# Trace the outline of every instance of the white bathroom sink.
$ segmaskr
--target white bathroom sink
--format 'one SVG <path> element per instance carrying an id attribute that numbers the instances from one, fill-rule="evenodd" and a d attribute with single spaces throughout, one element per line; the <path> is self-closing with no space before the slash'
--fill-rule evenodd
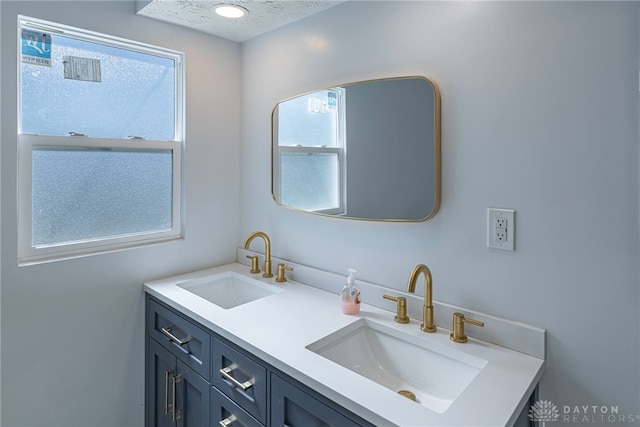
<path id="1" fill-rule="evenodd" d="M 431 342 L 425 338 L 400 331 L 367 319 L 360 319 L 355 322 L 307 346 L 308 349 L 395 392 L 401 392 L 415 396 L 415 402 L 439 413 L 444 413 L 455 400 L 486 365 L 487 361 L 447 346 Z"/>
<path id="2" fill-rule="evenodd" d="M 249 277 L 231 271 L 204 278 L 192 280 L 176 284 L 180 287 L 198 296 L 223 308 L 228 309 L 281 292 L 283 289 L 277 287 Z"/>

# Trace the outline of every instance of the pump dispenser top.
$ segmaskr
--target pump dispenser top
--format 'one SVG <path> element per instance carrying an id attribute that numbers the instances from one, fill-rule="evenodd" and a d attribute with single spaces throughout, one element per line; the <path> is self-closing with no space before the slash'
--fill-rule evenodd
<path id="1" fill-rule="evenodd" d="M 350 269 L 347 269 L 348 273 L 347 282 L 348 285 L 355 285 L 355 278 L 354 273 L 356 273 L 358 271 L 352 268 L 348 268 Z"/>
<path id="2" fill-rule="evenodd" d="M 358 272 L 350 267 L 347 271 L 348 271 L 347 283 L 343 288 L 341 293 L 342 307 L 342 312 L 345 314 L 358 314 L 360 310 L 360 290 L 358 286 L 355 282 L 355 278 L 354 273 Z"/>

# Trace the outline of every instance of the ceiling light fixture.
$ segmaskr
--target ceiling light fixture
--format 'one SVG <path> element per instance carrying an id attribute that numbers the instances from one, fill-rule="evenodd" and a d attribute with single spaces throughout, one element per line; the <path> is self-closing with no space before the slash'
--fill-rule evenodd
<path id="1" fill-rule="evenodd" d="M 249 13 L 245 8 L 236 5 L 226 4 L 220 4 L 213 7 L 215 12 L 215 13 L 222 17 L 236 19 L 240 18 Z"/>

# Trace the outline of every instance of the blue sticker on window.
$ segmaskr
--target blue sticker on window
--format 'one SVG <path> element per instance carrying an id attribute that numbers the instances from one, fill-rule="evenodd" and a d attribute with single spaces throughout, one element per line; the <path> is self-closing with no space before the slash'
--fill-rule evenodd
<path id="1" fill-rule="evenodd" d="M 23 29 L 21 36 L 21 50 L 22 62 L 49 67 L 51 66 L 51 35 L 45 33 Z"/>
<path id="2" fill-rule="evenodd" d="M 335 108 L 337 105 L 337 96 L 336 92 L 332 91 L 329 91 L 327 94 L 327 106 L 330 108 Z"/>

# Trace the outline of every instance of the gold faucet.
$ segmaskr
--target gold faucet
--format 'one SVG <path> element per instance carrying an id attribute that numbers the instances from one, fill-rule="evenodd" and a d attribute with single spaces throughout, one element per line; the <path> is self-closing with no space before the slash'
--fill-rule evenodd
<path id="1" fill-rule="evenodd" d="M 484 326 L 484 322 L 479 321 L 465 317 L 463 313 L 455 312 L 453 315 L 453 331 L 450 335 L 450 339 L 455 342 L 460 343 L 465 343 L 469 340 L 465 333 L 464 324 L 467 323 L 477 326 L 482 327 Z"/>
<path id="2" fill-rule="evenodd" d="M 270 239 L 265 233 L 260 231 L 257 231 L 250 234 L 246 240 L 243 248 L 248 249 L 252 240 L 256 237 L 261 237 L 265 242 L 265 254 L 264 271 L 263 278 L 269 278 L 273 277 L 272 271 L 271 256 L 271 252 Z"/>
<path id="3" fill-rule="evenodd" d="M 293 267 L 288 266 L 283 263 L 279 263 L 277 266 L 277 273 L 276 282 L 282 283 L 287 281 L 285 274 L 285 270 L 292 271 L 294 270 Z"/>
<path id="4" fill-rule="evenodd" d="M 423 311 L 423 322 L 421 325 L 421 330 L 425 332 L 436 332 L 436 327 L 434 323 L 434 310 L 432 296 L 432 277 L 430 269 L 425 264 L 420 264 L 415 267 L 410 276 L 407 287 L 407 292 L 414 293 L 417 280 L 420 273 L 423 273 L 425 278 L 425 289 Z"/>
<path id="5" fill-rule="evenodd" d="M 410 319 L 407 315 L 407 302 L 406 297 L 398 296 L 400 297 L 394 297 L 383 293 L 383 298 L 397 302 L 397 314 L 394 318 L 395 322 L 405 324 L 410 322 Z"/>

